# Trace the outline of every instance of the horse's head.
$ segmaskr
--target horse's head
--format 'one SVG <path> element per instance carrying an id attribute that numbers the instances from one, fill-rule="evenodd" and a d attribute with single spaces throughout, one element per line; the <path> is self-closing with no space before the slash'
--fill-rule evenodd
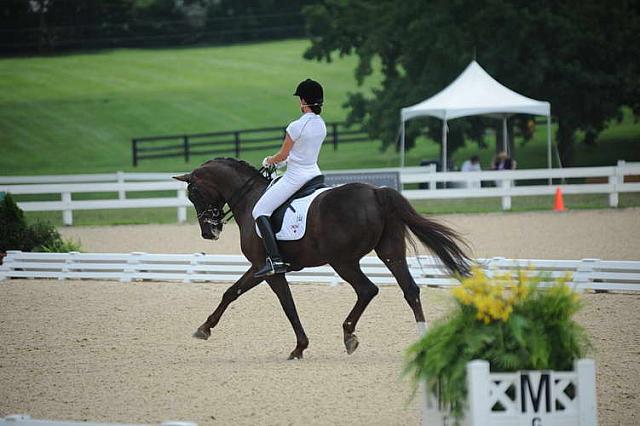
<path id="1" fill-rule="evenodd" d="M 187 174 L 173 178 L 187 183 L 188 197 L 195 207 L 203 239 L 217 240 L 224 224 L 224 217 L 223 208 L 227 203 L 235 215 L 242 214 L 242 209 L 252 208 L 253 202 L 246 203 L 247 199 L 252 200 L 261 194 L 268 182 L 266 177 L 252 166 L 244 161 L 230 158 L 217 158 L 203 163 L 200 167 Z"/>
<path id="2" fill-rule="evenodd" d="M 213 184 L 205 179 L 195 169 L 192 173 L 172 177 L 173 178 L 187 183 L 188 198 L 193 204 L 196 210 L 197 216 L 201 231 L 201 234 L 204 239 L 217 240 L 223 228 L 223 207 L 226 201 Z"/>

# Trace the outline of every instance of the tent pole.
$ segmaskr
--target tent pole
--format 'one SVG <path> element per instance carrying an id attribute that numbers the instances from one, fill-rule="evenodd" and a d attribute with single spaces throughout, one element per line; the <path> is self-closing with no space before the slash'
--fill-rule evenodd
<path id="1" fill-rule="evenodd" d="M 403 168 L 405 164 L 405 122 L 402 118 L 401 121 L 402 121 L 401 128 L 401 144 L 400 148 L 401 152 L 400 155 L 400 167 Z"/>
<path id="2" fill-rule="evenodd" d="M 553 167 L 552 162 L 551 138 L 551 123 L 550 116 L 547 116 L 547 143 L 548 147 L 547 151 L 548 167 L 550 169 Z"/>
<path id="3" fill-rule="evenodd" d="M 507 122 L 507 114 L 503 115 L 503 124 L 502 129 L 503 127 L 503 151 L 507 153 L 510 157 L 510 153 L 508 151 Z"/>
<path id="4" fill-rule="evenodd" d="M 548 167 L 550 170 L 553 168 L 552 161 L 551 140 L 551 126 L 550 115 L 547 115 L 547 153 Z M 549 185 L 553 184 L 552 183 L 552 179 L 550 177 L 549 181 Z"/>
<path id="5" fill-rule="evenodd" d="M 444 121 L 443 119 L 442 140 L 442 165 L 441 170 L 444 172 L 448 171 L 447 170 L 447 123 L 446 118 Z"/>

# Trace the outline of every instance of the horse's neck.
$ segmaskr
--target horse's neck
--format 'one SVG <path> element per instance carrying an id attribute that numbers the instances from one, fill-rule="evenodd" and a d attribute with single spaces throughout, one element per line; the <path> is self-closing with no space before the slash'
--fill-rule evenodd
<path id="1" fill-rule="evenodd" d="M 239 227 L 253 225 L 252 211 L 255 204 L 263 193 L 268 184 L 258 177 L 252 184 L 245 186 L 248 181 L 253 177 L 249 176 L 243 176 L 237 179 L 238 184 L 230 186 L 231 192 L 227 198 L 227 202 L 233 200 L 230 206 L 235 220 Z"/>

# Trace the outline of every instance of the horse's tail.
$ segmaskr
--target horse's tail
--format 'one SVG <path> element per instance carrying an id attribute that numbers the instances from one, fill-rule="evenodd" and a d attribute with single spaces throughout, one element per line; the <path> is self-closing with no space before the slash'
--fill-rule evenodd
<path id="1" fill-rule="evenodd" d="M 386 220 L 401 220 L 421 242 L 437 255 L 451 273 L 455 273 L 465 276 L 469 275 L 471 259 L 461 246 L 468 248 L 468 244 L 464 240 L 456 231 L 434 220 L 423 217 L 416 211 L 406 198 L 397 191 L 389 188 L 379 188 L 376 193 L 380 204 L 386 211 Z"/>

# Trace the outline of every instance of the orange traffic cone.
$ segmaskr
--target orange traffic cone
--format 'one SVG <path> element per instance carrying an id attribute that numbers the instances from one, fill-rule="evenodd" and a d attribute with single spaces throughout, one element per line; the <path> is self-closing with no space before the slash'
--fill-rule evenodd
<path id="1" fill-rule="evenodd" d="M 559 212 L 566 211 L 566 210 L 564 206 L 563 197 L 562 191 L 560 187 L 557 187 L 555 195 L 555 202 L 554 211 Z"/>

